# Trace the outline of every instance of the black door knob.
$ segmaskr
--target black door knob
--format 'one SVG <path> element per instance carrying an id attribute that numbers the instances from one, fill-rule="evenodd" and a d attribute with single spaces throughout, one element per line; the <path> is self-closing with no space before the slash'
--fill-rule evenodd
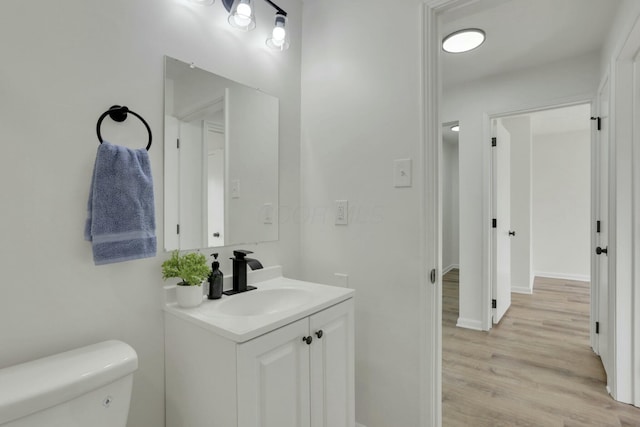
<path id="1" fill-rule="evenodd" d="M 604 249 L 598 246 L 596 249 L 596 254 L 599 255 L 603 254 L 608 254 L 608 247 L 605 247 Z"/>
<path id="2" fill-rule="evenodd" d="M 311 336 L 306 336 L 308 337 L 303 337 L 302 340 L 304 342 L 308 345 L 310 345 L 312 343 L 313 339 Z"/>
<path id="3" fill-rule="evenodd" d="M 321 339 L 323 335 L 323 331 L 321 330 L 320 330 L 315 333 L 318 339 Z"/>
<path id="4" fill-rule="evenodd" d="M 516 234 L 516 232 L 514 231 L 510 231 L 508 232 L 509 236 L 515 236 Z"/>

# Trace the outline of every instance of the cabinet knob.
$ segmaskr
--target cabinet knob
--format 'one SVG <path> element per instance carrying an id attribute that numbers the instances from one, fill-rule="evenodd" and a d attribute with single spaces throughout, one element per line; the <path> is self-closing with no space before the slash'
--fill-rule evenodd
<path id="1" fill-rule="evenodd" d="M 308 337 L 303 337 L 302 340 L 304 342 L 308 345 L 310 345 L 312 343 L 313 339 L 311 336 L 306 336 Z"/>
<path id="2" fill-rule="evenodd" d="M 321 339 L 323 335 L 323 331 L 321 330 L 320 330 L 315 333 L 318 339 Z"/>

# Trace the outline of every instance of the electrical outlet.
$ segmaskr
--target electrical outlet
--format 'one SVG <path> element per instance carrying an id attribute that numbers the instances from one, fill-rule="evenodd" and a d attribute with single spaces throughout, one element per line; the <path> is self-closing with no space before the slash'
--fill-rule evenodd
<path id="1" fill-rule="evenodd" d="M 335 200 L 335 225 L 348 225 L 348 200 Z"/>
<path id="2" fill-rule="evenodd" d="M 348 288 L 349 287 L 348 278 L 349 278 L 348 274 L 344 273 L 333 273 L 336 278 L 336 285 L 344 288 Z"/>

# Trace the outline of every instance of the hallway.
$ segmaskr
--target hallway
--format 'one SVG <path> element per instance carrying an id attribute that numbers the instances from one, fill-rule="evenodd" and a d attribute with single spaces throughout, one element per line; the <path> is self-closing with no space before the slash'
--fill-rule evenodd
<path id="1" fill-rule="evenodd" d="M 475 331 L 456 327 L 458 312 L 458 270 L 452 270 L 443 277 L 443 427 L 470 426 L 478 427 L 513 426 L 640 426 L 640 409 L 616 402 L 607 395 L 605 388 L 605 374 L 599 359 L 592 351 L 589 344 L 589 282 L 536 278 L 533 295 L 513 294 L 511 307 L 498 326 L 488 332 Z"/>

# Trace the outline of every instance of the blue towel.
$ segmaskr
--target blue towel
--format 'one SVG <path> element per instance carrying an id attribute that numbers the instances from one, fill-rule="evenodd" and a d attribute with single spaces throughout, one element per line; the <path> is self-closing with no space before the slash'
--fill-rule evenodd
<path id="1" fill-rule="evenodd" d="M 113 263 L 156 256 L 155 218 L 153 185 L 149 157 L 146 149 L 131 149 L 111 144 L 105 141 L 98 148 L 88 203 L 88 215 L 85 227 L 85 240 L 92 241 L 94 262 L 97 265 Z"/>

